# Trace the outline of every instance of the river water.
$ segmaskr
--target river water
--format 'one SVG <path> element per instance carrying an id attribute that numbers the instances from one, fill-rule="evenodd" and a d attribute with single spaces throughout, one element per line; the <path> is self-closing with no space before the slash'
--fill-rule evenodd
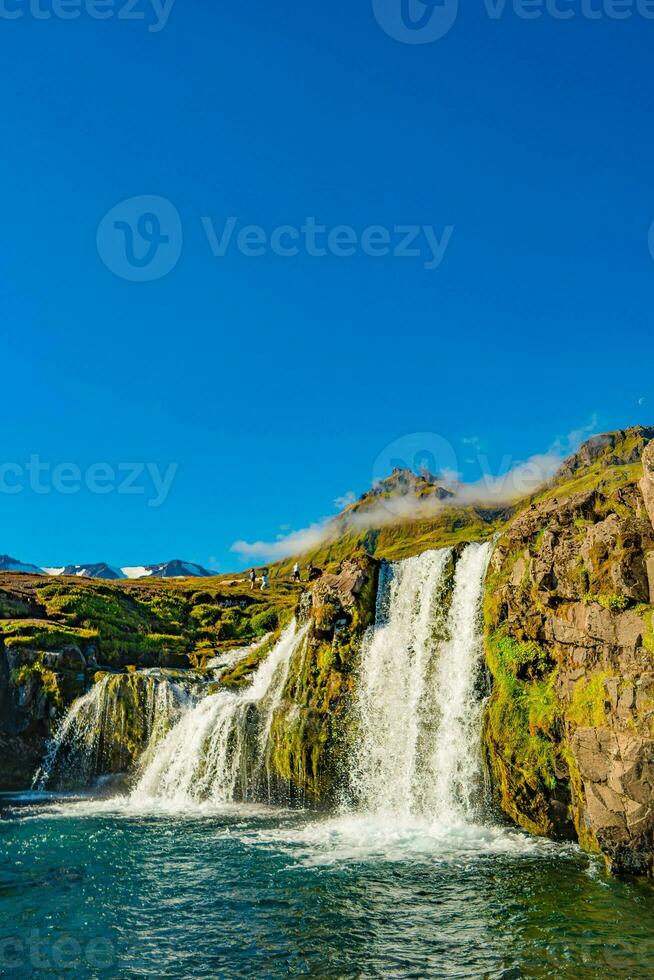
<path id="1" fill-rule="evenodd" d="M 0 805 L 0 974 L 4 976 L 165 977 L 521 977 L 652 977 L 654 958 L 654 891 L 649 884 L 609 878 L 598 861 L 573 847 L 536 840 L 509 828 L 467 825 L 442 832 L 419 821 L 390 824 L 387 819 L 352 816 L 331 818 L 246 806 L 138 812 L 130 800 L 56 799 L 30 794 L 18 799 L 5 797 Z"/>

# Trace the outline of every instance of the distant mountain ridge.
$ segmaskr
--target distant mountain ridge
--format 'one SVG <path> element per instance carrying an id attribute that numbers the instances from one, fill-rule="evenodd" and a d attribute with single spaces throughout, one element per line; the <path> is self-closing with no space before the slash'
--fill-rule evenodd
<path id="1" fill-rule="evenodd" d="M 55 567 L 38 567 L 32 564 L 26 563 L 7 555 L 0 555 L 0 571 L 16 572 L 27 574 L 40 574 L 52 576 L 67 576 L 114 580 L 128 579 L 159 578 L 210 577 L 217 573 L 198 564 L 177 559 L 152 565 L 114 567 L 105 562 Z"/>

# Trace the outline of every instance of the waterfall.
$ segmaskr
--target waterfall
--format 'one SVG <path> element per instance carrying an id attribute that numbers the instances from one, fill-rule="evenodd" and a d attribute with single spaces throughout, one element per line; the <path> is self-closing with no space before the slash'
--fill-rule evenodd
<path id="1" fill-rule="evenodd" d="M 434 775 L 433 790 L 434 812 L 444 824 L 450 825 L 473 814 L 481 783 L 480 762 L 480 748 L 483 708 L 483 700 L 478 691 L 479 672 L 483 654 L 483 637 L 481 615 L 483 585 L 491 550 L 490 544 L 468 546 L 458 562 L 449 618 L 449 637 L 440 650 L 435 682 L 438 708 L 438 729 L 430 765 Z"/>
<path id="2" fill-rule="evenodd" d="M 158 746 L 148 765 L 142 767 L 140 777 L 132 795 L 133 801 L 141 803 L 154 797 L 182 805 L 205 800 L 221 804 L 236 800 L 252 800 L 269 797 L 269 738 L 275 712 L 281 701 L 293 656 L 303 643 L 308 627 L 299 630 L 294 620 L 285 630 L 274 648 L 257 668 L 250 686 L 240 691 L 221 690 L 206 697 L 182 717 L 176 726 Z"/>
<path id="3" fill-rule="evenodd" d="M 177 676 L 173 679 L 155 671 L 143 671 L 135 673 L 106 675 L 83 696 L 73 703 L 50 740 L 43 763 L 33 782 L 38 789 L 80 787 L 89 785 L 98 775 L 126 772 L 144 751 L 152 750 L 177 721 L 192 696 L 188 681 Z"/>
<path id="4" fill-rule="evenodd" d="M 475 691 L 481 663 L 481 624 L 480 607 L 483 583 L 491 545 L 468 545 L 455 566 L 452 549 L 431 552 L 387 566 L 380 584 L 376 623 L 364 639 L 354 715 L 356 738 L 351 778 L 352 794 L 359 811 L 401 819 L 421 817 L 445 824 L 464 820 L 472 814 L 475 792 L 480 780 L 480 737 L 482 704 Z"/>

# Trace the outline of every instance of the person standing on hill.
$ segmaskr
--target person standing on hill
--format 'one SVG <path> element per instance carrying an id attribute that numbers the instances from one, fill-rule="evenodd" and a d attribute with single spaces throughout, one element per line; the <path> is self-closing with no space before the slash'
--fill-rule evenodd
<path id="1" fill-rule="evenodd" d="M 293 582 L 300 582 L 300 567 L 298 562 L 296 560 L 293 570 Z"/>
<path id="2" fill-rule="evenodd" d="M 249 578 L 251 590 L 254 590 L 255 586 L 256 577 L 256 573 L 254 568 L 252 568 L 249 574 Z"/>
<path id="3" fill-rule="evenodd" d="M 261 583 L 261 591 L 267 590 L 268 584 L 268 569 L 264 569 L 262 574 Z"/>

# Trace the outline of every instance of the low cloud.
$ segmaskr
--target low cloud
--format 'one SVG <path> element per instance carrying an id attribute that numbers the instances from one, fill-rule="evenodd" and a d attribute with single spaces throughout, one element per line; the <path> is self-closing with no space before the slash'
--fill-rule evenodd
<path id="1" fill-rule="evenodd" d="M 350 490 L 341 496 L 334 499 L 334 506 L 339 510 L 343 510 L 355 503 L 358 498 L 354 491 Z"/>
<path id="2" fill-rule="evenodd" d="M 235 542 L 230 549 L 244 558 L 274 561 L 313 550 L 337 535 L 382 527 L 402 521 L 426 519 L 451 506 L 475 506 L 489 507 L 507 505 L 518 499 L 534 494 L 554 476 L 564 459 L 577 449 L 582 442 L 597 431 L 598 419 L 594 414 L 589 423 L 557 438 L 546 453 L 535 455 L 524 461 L 513 462 L 509 456 L 504 458 L 498 475 L 493 474 L 487 457 L 478 453 L 477 460 L 483 475 L 479 480 L 467 483 L 462 481 L 456 472 L 441 473 L 437 482 L 452 494 L 444 500 L 433 498 L 422 499 L 411 495 L 382 498 L 365 509 L 339 517 L 327 517 L 305 528 L 280 535 L 273 541 Z M 352 490 L 335 500 L 335 505 L 343 510 L 357 499 Z M 469 442 L 477 442 L 474 436 Z"/>
<path id="3" fill-rule="evenodd" d="M 274 561 L 296 554 L 301 554 L 319 546 L 329 536 L 327 531 L 329 520 L 325 520 L 313 524 L 306 528 L 279 535 L 275 541 L 262 541 L 248 542 L 243 540 L 235 541 L 230 550 L 244 558 L 267 560 Z"/>

